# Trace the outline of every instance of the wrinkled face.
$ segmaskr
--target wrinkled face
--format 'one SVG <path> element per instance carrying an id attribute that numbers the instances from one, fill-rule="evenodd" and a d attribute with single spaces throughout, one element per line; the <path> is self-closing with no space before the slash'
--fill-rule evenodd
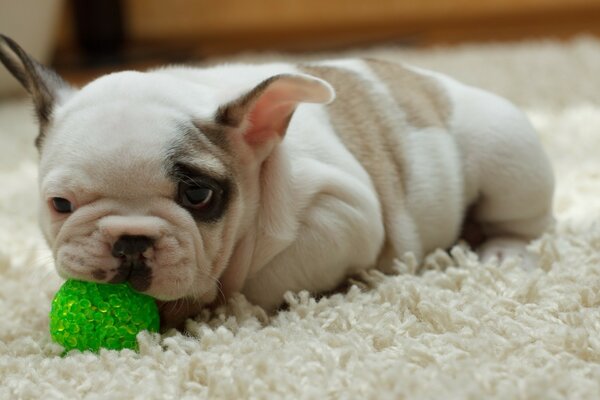
<path id="1" fill-rule="evenodd" d="M 162 300 L 190 297 L 211 299 L 216 293 L 216 282 L 231 253 L 243 212 L 240 194 L 247 190 L 238 184 L 230 154 L 232 144 L 225 139 L 225 133 L 211 120 L 215 106 L 202 90 L 179 88 L 175 92 L 169 77 L 149 77 L 144 74 L 128 72 L 107 76 L 87 86 L 55 110 L 41 149 L 40 180 L 42 229 L 52 249 L 60 275 L 66 278 L 112 283 L 129 281 L 133 288 Z"/>
<path id="2" fill-rule="evenodd" d="M 264 189 L 270 182 L 261 179 L 262 166 L 284 136 L 293 113 L 299 103 L 328 103 L 334 99 L 333 89 L 324 81 L 275 64 L 262 67 L 219 67 L 205 71 L 182 69 L 152 71 L 148 73 L 124 72 L 105 76 L 76 91 L 51 70 L 35 61 L 13 40 L 0 34 L 0 61 L 31 95 L 40 127 L 40 134 L 36 140 L 40 155 L 41 227 L 54 255 L 58 271 L 62 277 L 101 282 L 129 282 L 133 288 L 165 301 L 186 298 L 208 302 L 216 296 L 221 277 L 225 292 L 241 289 L 249 266 L 262 262 L 253 258 L 253 241 L 256 233 L 259 207 L 268 212 L 274 204 L 260 202 L 264 190 L 277 192 L 277 188 Z"/>

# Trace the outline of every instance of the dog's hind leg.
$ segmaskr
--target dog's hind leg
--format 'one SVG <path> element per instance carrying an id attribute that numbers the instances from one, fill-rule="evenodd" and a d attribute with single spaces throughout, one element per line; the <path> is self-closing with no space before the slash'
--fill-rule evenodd
<path id="1" fill-rule="evenodd" d="M 462 152 L 464 164 L 466 191 L 471 199 L 470 210 L 471 220 L 479 225 L 486 239 L 479 249 L 479 254 L 485 259 L 496 257 L 502 259 L 515 254 L 526 256 L 525 247 L 529 241 L 540 235 L 553 224 L 552 207 L 554 180 L 552 168 L 534 129 L 523 112 L 507 101 L 495 95 L 478 89 L 450 84 L 456 103 L 453 130 Z"/>

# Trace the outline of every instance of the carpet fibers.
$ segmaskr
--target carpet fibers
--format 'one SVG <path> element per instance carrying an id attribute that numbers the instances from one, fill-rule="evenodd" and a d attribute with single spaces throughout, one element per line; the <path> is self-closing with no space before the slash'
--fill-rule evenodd
<path id="1" fill-rule="evenodd" d="M 0 399 L 202 398 L 255 399 L 288 398 L 364 398 L 525 399 L 596 398 L 600 395 L 600 120 L 600 41 L 586 37 L 563 43 L 545 41 L 412 51 L 392 48 L 366 50 L 360 53 L 391 59 L 398 59 L 442 72 L 507 97 L 528 112 L 554 164 L 557 180 L 555 210 L 558 221 L 556 228 L 529 246 L 539 257 L 539 269 L 525 272 L 514 259 L 499 265 L 481 263 L 471 251 L 458 245 L 448 253 L 439 250 L 420 268 L 408 257 L 397 262 L 397 275 L 370 272 L 358 277 L 348 291 L 317 299 L 303 293 L 286 295 L 289 309 L 271 317 L 238 296 L 213 313 L 206 312 L 188 323 L 189 335 L 172 332 L 163 335 L 139 334 L 140 353 L 103 351 L 99 355 L 75 352 L 61 358 L 61 348 L 51 342 L 48 331 L 48 315 L 51 298 L 61 283 L 53 269 L 52 260 L 37 228 L 36 153 L 32 145 L 36 130 L 29 105 L 24 100 L 0 103 L 0 378 Z"/>

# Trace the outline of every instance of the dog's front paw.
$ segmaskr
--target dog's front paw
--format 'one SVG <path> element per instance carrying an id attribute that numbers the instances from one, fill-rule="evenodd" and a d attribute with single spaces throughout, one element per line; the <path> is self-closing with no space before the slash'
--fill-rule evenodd
<path id="1" fill-rule="evenodd" d="M 185 323 L 187 319 L 192 318 L 199 314 L 205 305 L 193 299 L 185 298 L 166 302 L 157 300 L 160 316 L 160 329 L 162 333 L 173 328 L 181 331 L 185 331 Z"/>
<path id="2" fill-rule="evenodd" d="M 494 261 L 500 263 L 510 258 L 515 258 L 519 260 L 523 268 L 527 270 L 532 270 L 538 267 L 538 260 L 536 256 L 527 250 L 528 242 L 520 238 L 502 237 L 497 238 L 493 238 L 487 241 L 480 246 L 477 251 L 482 262 L 490 262 Z"/>

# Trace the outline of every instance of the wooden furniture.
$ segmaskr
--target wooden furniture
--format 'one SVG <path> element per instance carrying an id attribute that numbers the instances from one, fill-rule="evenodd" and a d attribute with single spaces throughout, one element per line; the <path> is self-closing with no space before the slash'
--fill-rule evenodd
<path id="1" fill-rule="evenodd" d="M 123 51 L 112 61 L 103 60 L 105 67 L 91 74 L 96 75 L 126 65 L 130 68 L 141 68 L 166 62 L 191 61 L 243 51 L 312 51 L 339 49 L 385 43 L 423 46 L 469 42 L 502 41 L 541 37 L 566 38 L 585 33 L 600 35 L 600 0 L 168 0 L 120 0 L 125 41 Z M 78 77 L 77 68 L 90 63 L 82 62 L 81 49 L 76 40 L 73 7 L 66 7 L 55 64 L 61 72 L 69 72 L 75 81 L 87 81 L 90 75 L 89 71 Z M 97 65 L 97 59 L 90 64 Z"/>
<path id="2" fill-rule="evenodd" d="M 193 44 L 204 54 L 218 54 L 250 49 L 315 50 L 385 41 L 396 41 L 420 45 L 474 41 L 509 40 L 535 36 L 566 37 L 583 32 L 600 33 L 600 0 L 171 0 L 167 2 L 160 0 L 124 0 L 129 36 L 132 43 L 163 44 L 175 42 Z"/>

